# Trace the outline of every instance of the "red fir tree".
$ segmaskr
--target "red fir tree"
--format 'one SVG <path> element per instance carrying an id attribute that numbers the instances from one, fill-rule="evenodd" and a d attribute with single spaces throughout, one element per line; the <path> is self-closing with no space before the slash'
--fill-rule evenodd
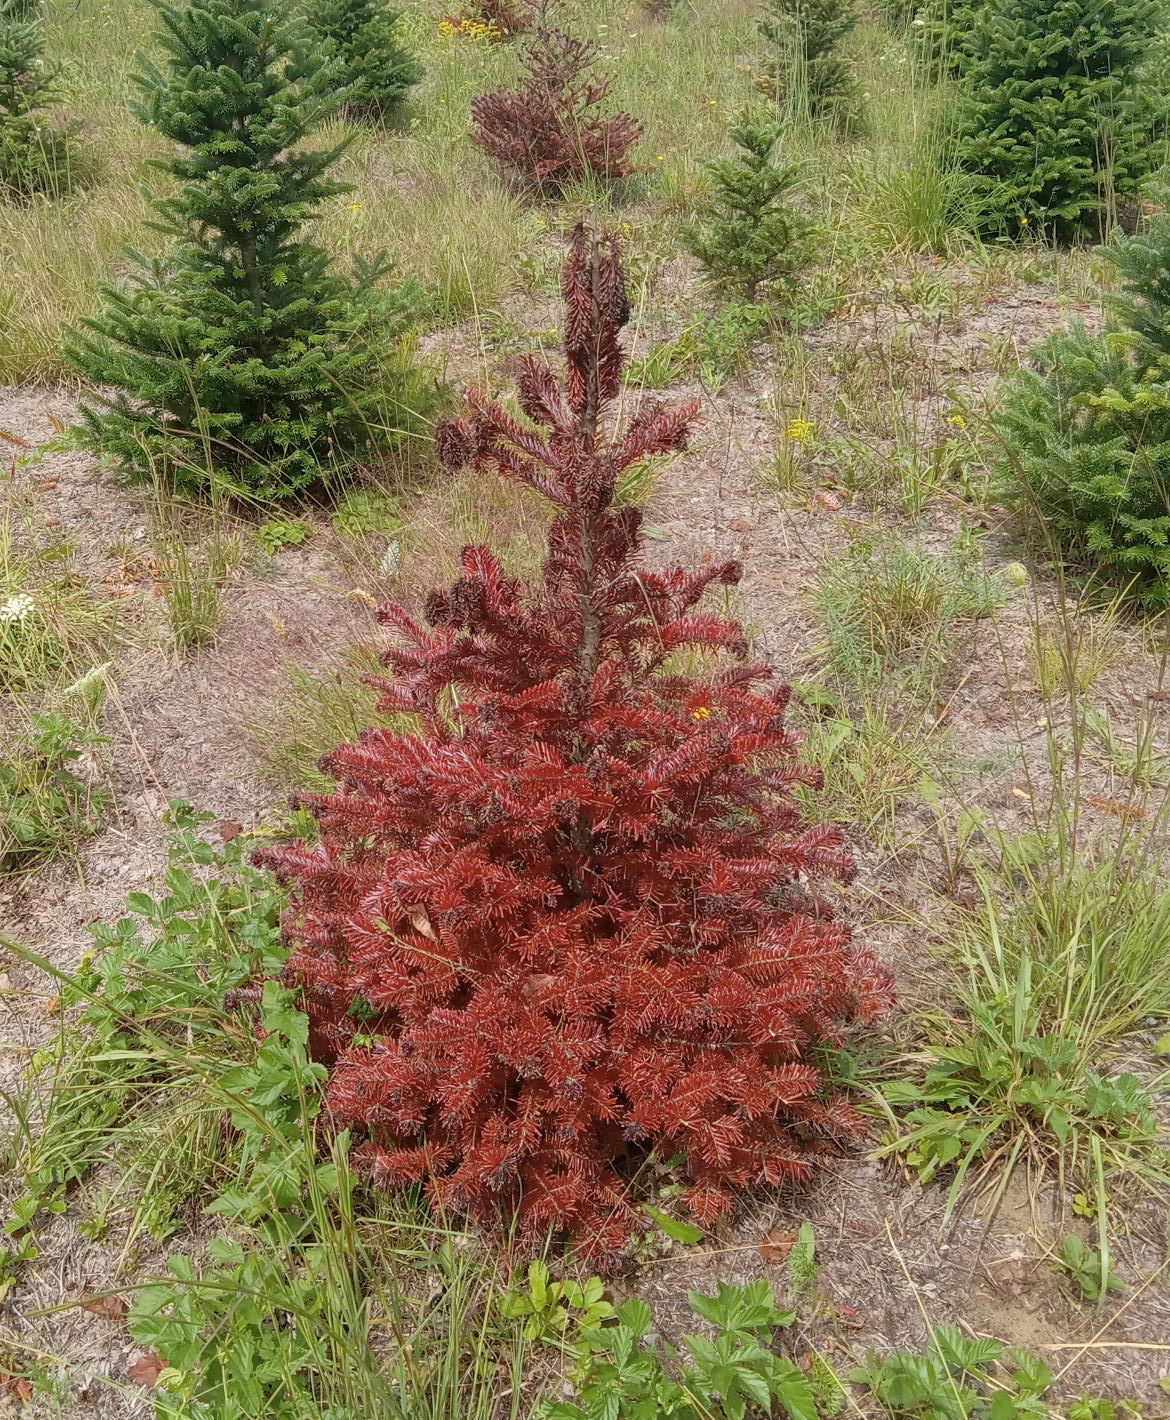
<path id="1" fill-rule="evenodd" d="M 386 714 L 414 716 L 415 730 L 374 729 L 324 758 L 338 791 L 309 801 L 320 822 L 321 844 L 273 851 L 265 858 L 292 887 L 287 977 L 302 987 L 319 1056 L 328 1061 L 331 1114 L 362 1139 L 354 1155 L 382 1186 L 427 1182 L 438 1205 L 485 1220 L 518 1208 L 520 1236 L 533 1243 L 560 1229 L 596 1255 L 619 1251 L 635 1221 L 622 1169 L 645 1151 L 685 1155 L 692 1215 L 708 1224 L 750 1185 L 809 1179 L 824 1139 L 858 1134 L 856 1114 L 828 1091 L 808 1052 L 884 1006 L 887 977 L 803 884 L 852 874 L 835 829 L 805 825 L 790 791 L 819 782 L 783 721 L 790 692 L 749 656 L 740 626 L 697 607 L 708 589 L 737 582 L 739 564 L 652 572 L 640 561 L 640 512 L 613 504 L 617 479 L 640 460 L 683 450 L 696 409 L 647 400 L 623 430 L 610 430 L 604 415 L 619 389 L 625 357 L 618 336 L 630 313 L 615 240 L 591 241 L 579 226 L 564 271 L 566 377 L 532 356 L 517 362 L 521 422 L 479 391 L 468 391 L 469 416 L 439 429 L 441 462 L 523 481 L 554 506 L 543 578 L 531 587 L 507 575 L 486 546 L 465 548 L 460 579 L 427 599 L 425 626 L 393 603 L 379 614 L 395 637 L 383 660 L 394 676 L 376 680 Z"/>
<path id="2" fill-rule="evenodd" d="M 519 90 L 500 88 L 472 100 L 473 141 L 486 153 L 541 191 L 556 191 L 589 175 L 608 180 L 629 177 L 634 169 L 627 156 L 642 134 L 643 126 L 625 112 L 606 117 L 599 111 L 609 91 L 610 79 L 587 76 L 597 57 L 596 48 L 581 38 L 543 24 L 535 33 L 523 59 L 527 74 Z"/>

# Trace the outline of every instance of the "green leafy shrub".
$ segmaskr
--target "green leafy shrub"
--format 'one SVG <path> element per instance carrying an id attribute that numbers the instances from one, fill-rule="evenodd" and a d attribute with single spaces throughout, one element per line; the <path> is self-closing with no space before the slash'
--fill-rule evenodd
<path id="1" fill-rule="evenodd" d="M 551 1281 L 548 1267 L 541 1259 L 535 1259 L 528 1266 L 526 1287 L 512 1286 L 501 1303 L 502 1314 L 523 1320 L 525 1333 L 529 1340 L 563 1345 L 570 1327 L 591 1330 L 613 1319 L 617 1314 L 604 1296 L 604 1286 L 599 1277 L 591 1277 L 583 1283 L 570 1279 Z"/>
<path id="2" fill-rule="evenodd" d="M 750 368 L 754 351 L 773 326 L 769 311 L 763 307 L 735 302 L 724 305 L 714 314 L 702 316 L 673 339 L 659 343 L 643 358 L 630 364 L 626 372 L 626 385 L 642 390 L 663 389 L 682 379 L 698 378 L 714 395 L 730 380 L 745 375 Z"/>
<path id="3" fill-rule="evenodd" d="M 334 529 L 344 537 L 355 539 L 398 532 L 402 528 L 403 518 L 399 505 L 390 495 L 371 489 L 354 489 L 343 494 L 336 502 L 332 510 L 331 519 Z"/>
<path id="4" fill-rule="evenodd" d="M 883 1357 L 870 1352 L 866 1365 L 851 1372 L 850 1380 L 865 1387 L 881 1404 L 886 1415 L 901 1420 L 1031 1420 L 1049 1413 L 1043 1397 L 1055 1379 L 1046 1364 L 1023 1352 L 1006 1348 L 1002 1342 L 990 1337 L 967 1339 L 954 1326 L 933 1326 L 925 1353 L 897 1351 Z"/>
<path id="5" fill-rule="evenodd" d="M 130 893 L 122 919 L 92 928 L 94 947 L 72 978 L 26 953 L 61 984 L 62 1030 L 34 1062 L 34 1086 L 49 1082 L 48 1098 L 29 1101 L 42 1123 L 20 1162 L 25 1190 L 14 1202 L 6 1232 L 13 1237 L 30 1228 L 42 1211 L 60 1211 L 67 1189 L 86 1178 L 99 1161 L 117 1164 L 123 1200 L 133 1197 L 149 1179 L 152 1195 L 144 1208 L 143 1225 L 160 1237 L 173 1229 L 173 1208 L 224 1164 L 222 1129 L 228 1109 L 213 1093 L 233 1068 L 241 1068 L 241 1044 L 249 1038 L 223 1010 L 223 996 L 258 972 L 277 973 L 282 965 L 278 922 L 285 900 L 267 874 L 246 865 L 241 837 L 217 850 L 199 836 L 210 817 L 173 800 L 167 818 L 171 831 L 164 894 Z"/>
<path id="6" fill-rule="evenodd" d="M 1162 24 L 1158 0 L 1019 0 L 1011 5 L 981 5 L 963 53 L 964 98 L 958 120 L 957 155 L 962 166 L 983 178 L 995 228 L 1015 234 L 1028 227 L 1061 240 L 1101 235 L 1113 219 L 1117 202 L 1137 196 L 1156 163 L 1155 116 L 1142 82 L 1142 67 Z"/>
<path id="7" fill-rule="evenodd" d="M 652 1331 L 652 1313 L 637 1297 L 626 1302 L 611 1319 L 583 1327 L 571 1348 L 577 1362 L 571 1376 L 574 1400 L 545 1403 L 538 1413 L 542 1420 L 589 1420 L 608 1415 L 669 1416 L 684 1420 L 744 1420 L 745 1416 L 787 1415 L 792 1420 L 817 1420 L 818 1412 L 810 1379 L 793 1361 L 772 1351 L 776 1331 L 792 1323 L 795 1314 L 776 1308 L 770 1284 L 762 1280 L 739 1287 L 718 1282 L 714 1297 L 691 1291 L 689 1299 L 693 1313 L 714 1329 L 714 1336 L 684 1336 L 687 1359 L 683 1360 Z"/>
<path id="8" fill-rule="evenodd" d="M 324 0 L 310 8 L 310 20 L 324 51 L 333 60 L 335 79 L 344 95 L 344 111 L 348 117 L 386 122 L 397 116 L 408 93 L 424 76 L 422 64 L 403 47 L 398 32 L 399 12 L 389 8 L 384 0 Z"/>
<path id="9" fill-rule="evenodd" d="M 285 549 L 302 545 L 312 537 L 313 527 L 306 520 L 298 518 L 268 519 L 257 527 L 254 534 L 255 541 L 260 550 L 270 556 L 274 556 Z"/>
<path id="10" fill-rule="evenodd" d="M 1105 297 L 1110 320 L 1104 336 L 1093 336 L 1079 324 L 1051 336 L 1033 355 L 1033 368 L 1020 371 L 1008 384 L 994 423 L 1003 441 L 999 495 L 1028 522 L 1037 541 L 1155 612 L 1170 604 L 1170 294 L 1170 217 L 1158 217 L 1147 235 L 1117 242 L 1104 250 L 1121 274 L 1121 293 Z"/>
<path id="11" fill-rule="evenodd" d="M 829 121 L 840 130 L 849 132 L 861 127 L 861 100 L 852 63 L 841 52 L 841 45 L 859 22 L 853 0 L 768 0 L 757 28 L 769 47 L 763 77 L 758 86 L 792 117 Z"/>
<path id="12" fill-rule="evenodd" d="M 411 285 L 380 293 L 381 261 L 360 268 L 353 280 L 330 271 L 325 253 L 302 230 L 325 199 L 347 189 L 329 174 L 342 145 L 313 145 L 312 138 L 341 102 L 331 66 L 308 53 L 313 36 L 286 9 L 275 13 L 265 0 L 156 0 L 164 68 L 144 59 L 136 76 L 138 118 L 181 147 L 178 154 L 158 162 L 177 184 L 171 196 L 154 199 L 158 225 L 174 239 L 168 258 L 141 266 L 127 287 L 104 287 L 104 309 L 65 342 L 72 364 L 91 383 L 114 390 L 83 407 L 82 442 L 142 478 L 161 475 L 180 488 L 203 491 L 213 478 L 237 495 L 263 500 L 290 496 L 357 451 L 385 443 L 382 423 L 389 412 L 400 427 L 409 383 L 400 341 L 416 295 Z"/>
<path id="13" fill-rule="evenodd" d="M 795 167 L 779 164 L 773 159 L 782 126 L 745 115 L 730 133 L 740 152 L 731 157 L 719 158 L 706 164 L 714 182 L 713 200 L 683 234 L 687 247 L 700 261 L 709 279 L 719 288 L 753 303 L 762 295 L 772 300 L 789 295 L 798 276 L 813 258 L 815 226 L 791 203 L 791 195 L 800 175 Z"/>
<path id="14" fill-rule="evenodd" d="M 59 97 L 59 66 L 46 62 L 43 55 L 45 44 L 43 28 L 35 9 L 13 0 L 0 0 L 0 198 L 19 199 L 41 194 L 62 196 L 87 175 L 90 166 L 75 144 L 76 127 L 54 127 L 47 116 L 50 105 Z"/>
<path id="15" fill-rule="evenodd" d="M 0 871 L 31 867 L 38 862 L 65 852 L 98 828 L 108 803 L 108 795 L 91 782 L 92 776 L 79 772 L 81 761 L 106 741 L 60 713 L 33 715 L 29 731 L 20 736 L 0 762 Z"/>
<path id="16" fill-rule="evenodd" d="M 1070 1234 L 1063 1240 L 1057 1262 L 1076 1288 L 1080 1299 L 1096 1303 L 1113 1293 L 1121 1293 L 1125 1288 L 1125 1283 L 1110 1266 L 1108 1254 L 1088 1245 L 1077 1234 Z"/>

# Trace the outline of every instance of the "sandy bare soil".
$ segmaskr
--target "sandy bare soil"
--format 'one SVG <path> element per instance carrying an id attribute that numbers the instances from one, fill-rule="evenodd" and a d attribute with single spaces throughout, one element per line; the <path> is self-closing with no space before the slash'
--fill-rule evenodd
<path id="1" fill-rule="evenodd" d="M 126 549 L 144 543 L 144 499 L 78 453 L 52 452 L 26 465 L 16 443 L 15 491 L 33 492 L 38 514 L 76 544 L 77 567 L 96 589 L 111 588 L 125 602 L 125 632 L 102 729 L 110 742 L 104 759 L 115 806 L 107 827 L 72 860 L 0 884 L 0 930 L 70 970 L 89 944 L 87 925 L 118 916 L 127 891 L 151 887 L 163 867 L 166 836 L 160 815 L 173 796 L 247 827 L 269 817 L 282 795 L 259 760 L 254 711 L 279 691 L 286 662 L 320 672 L 338 664 L 350 644 L 374 636 L 367 597 L 324 518 L 310 543 L 252 563 L 227 592 L 227 612 L 215 646 L 182 659 L 165 647 L 150 579 L 128 578 Z M 944 1187 L 920 1187 L 897 1167 L 858 1156 L 839 1158 L 812 1192 L 752 1200 L 712 1247 L 670 1248 L 619 1284 L 646 1296 L 667 1334 L 685 1329 L 687 1288 L 766 1275 L 784 1288 L 784 1269 L 767 1241 L 809 1219 L 815 1224 L 820 1278 L 807 1338 L 837 1363 L 852 1349 L 922 1343 L 928 1315 L 1026 1347 L 1048 1359 L 1065 1395 L 1085 1389 L 1142 1400 L 1148 1416 L 1170 1413 L 1159 1379 L 1170 1369 L 1165 1219 L 1151 1206 L 1136 1209 L 1115 1248 L 1129 1288 L 1097 1310 L 1069 1303 L 1048 1258 L 1065 1231 L 1050 1215 L 1044 1184 L 1014 1186 L 993 1217 L 975 1199 L 943 1230 Z M 747 568 L 738 606 L 762 653 L 790 678 L 814 674 L 820 634 L 807 595 L 817 568 L 876 520 L 874 510 L 840 483 L 830 460 L 814 457 L 802 488 L 780 493 L 766 479 L 778 436 L 769 400 L 793 397 L 783 368 L 764 364 L 713 396 L 698 383 L 675 386 L 668 397 L 703 400 L 702 424 L 693 454 L 667 472 L 646 513 L 654 561 L 739 555 Z M 886 363 L 889 399 L 909 398 L 922 428 L 944 438 L 956 395 L 976 409 L 993 379 L 988 351 L 1029 344 L 1069 310 L 1043 286 L 982 292 L 945 320 L 922 321 L 895 304 L 847 315 L 806 336 L 805 400 L 791 409 L 815 421 L 822 441 L 844 420 L 837 397 L 859 350 Z M 76 1204 L 42 1233 L 40 1259 L 0 1303 L 0 1331 L 60 1359 L 62 1395 L 24 1408 L 35 1415 L 126 1417 L 150 1414 L 149 1397 L 126 1382 L 137 1351 L 122 1324 L 77 1309 L 81 1296 L 147 1276 L 161 1258 L 82 1238 Z M 934 709 L 964 794 L 1005 828 L 1024 821 L 1023 783 L 1046 783 L 1044 706 L 1029 686 L 1029 622 L 1056 594 L 1043 569 L 1035 568 L 995 617 L 966 628 L 944 703 Z M 853 835 L 860 871 L 841 908 L 896 972 L 905 999 L 930 992 L 931 953 L 945 947 L 946 907 L 938 886 L 930 816 L 907 800 L 886 842 Z M 18 1091 L 34 1049 L 53 1029 L 54 985 L 0 952 L 0 1085 Z M 1123 730 L 1136 727 L 1159 684 L 1158 654 L 1134 631 L 1126 655 L 1093 691 Z M 0 389 L 0 430 L 36 448 L 71 418 L 68 392 Z M 952 545 L 968 509 L 944 494 L 917 521 L 881 512 L 880 524 L 931 549 Z M 1019 560 L 1011 534 L 992 509 L 981 532 L 990 569 Z M 1086 782 L 1105 804 L 1116 791 L 1115 771 L 1103 763 Z M 660 308 L 664 335 L 688 299 L 685 283 Z M 436 341 L 457 369 L 464 337 L 458 331 Z M 430 569 L 407 560 L 400 583 L 425 585 Z M 1158 738 L 1170 741 L 1170 706 Z"/>

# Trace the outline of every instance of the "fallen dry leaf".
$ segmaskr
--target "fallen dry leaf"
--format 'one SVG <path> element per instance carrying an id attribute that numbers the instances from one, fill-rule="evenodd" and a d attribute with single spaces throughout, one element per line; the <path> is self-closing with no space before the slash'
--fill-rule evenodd
<path id="1" fill-rule="evenodd" d="M 29 441 L 7 429 L 0 427 L 0 438 L 19 447 L 27 449 L 32 447 Z"/>
<path id="2" fill-rule="evenodd" d="M 80 1304 L 83 1310 L 97 1316 L 114 1320 L 119 1320 L 125 1317 L 128 1311 L 127 1303 L 115 1295 L 97 1295 L 82 1299 Z"/>
<path id="3" fill-rule="evenodd" d="M 796 1240 L 797 1234 L 793 1232 L 772 1232 L 764 1237 L 759 1243 L 758 1248 L 761 1257 L 766 1263 L 773 1264 L 779 1263 L 785 1260 L 790 1252 Z"/>
<path id="4" fill-rule="evenodd" d="M 1127 821 L 1139 821 L 1147 818 L 1147 811 L 1141 805 L 1129 804 L 1112 797 L 1101 794 L 1099 795 L 1087 795 L 1085 801 L 1089 805 L 1108 815 Z"/>
<path id="5" fill-rule="evenodd" d="M 736 532 L 745 532 L 750 529 L 750 525 L 744 520 L 740 518 L 732 518 L 728 525 L 730 530 Z"/>
<path id="6" fill-rule="evenodd" d="M 127 1372 L 128 1378 L 131 1382 L 147 1388 L 152 1388 L 157 1384 L 159 1377 L 166 1366 L 165 1361 L 155 1353 L 146 1352 L 130 1365 Z"/>
<path id="7" fill-rule="evenodd" d="M 61 1008 L 61 1000 L 58 994 L 47 999 L 44 1006 L 45 1014 L 51 1017 L 60 1014 Z"/>
<path id="8" fill-rule="evenodd" d="M 23 1403 L 29 1402 L 33 1396 L 33 1386 L 27 1378 L 0 1371 L 0 1395 L 11 1395 Z"/>
<path id="9" fill-rule="evenodd" d="M 239 836 L 242 831 L 242 826 L 239 822 L 228 820 L 224 820 L 219 823 L 218 828 L 219 835 L 222 842 L 226 843 L 230 842 Z"/>
<path id="10" fill-rule="evenodd" d="M 817 494 L 817 500 L 823 508 L 829 511 L 837 511 L 841 509 L 842 505 L 842 501 L 839 495 L 829 490 L 819 490 Z"/>

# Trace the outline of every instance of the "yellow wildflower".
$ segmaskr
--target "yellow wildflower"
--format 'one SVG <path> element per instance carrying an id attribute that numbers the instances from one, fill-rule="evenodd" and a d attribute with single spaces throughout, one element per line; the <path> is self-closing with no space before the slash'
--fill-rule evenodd
<path id="1" fill-rule="evenodd" d="M 692 718 L 698 721 L 704 721 L 709 719 L 711 715 L 710 707 L 700 706 L 692 710 Z"/>
<path id="2" fill-rule="evenodd" d="M 947 423 L 962 432 L 966 432 L 967 426 L 966 419 L 961 415 L 957 414 L 953 414 L 947 417 Z"/>
<path id="3" fill-rule="evenodd" d="M 789 440 L 800 443 L 808 440 L 815 432 L 815 422 L 802 418 L 792 418 L 787 424 L 785 434 Z"/>

